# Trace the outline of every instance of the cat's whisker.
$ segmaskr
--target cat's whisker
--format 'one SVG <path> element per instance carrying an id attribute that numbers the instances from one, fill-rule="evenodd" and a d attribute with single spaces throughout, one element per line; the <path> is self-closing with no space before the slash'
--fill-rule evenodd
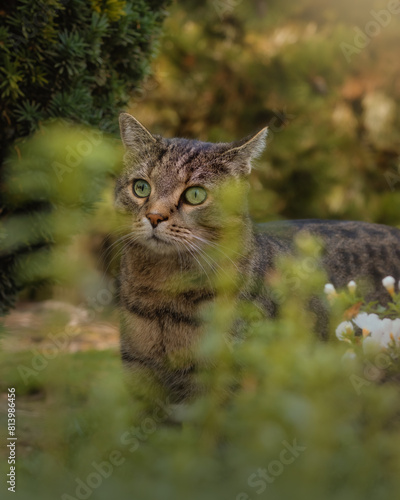
<path id="1" fill-rule="evenodd" d="M 102 258 L 104 253 L 110 250 L 119 243 L 127 237 L 130 236 L 131 233 L 127 233 L 129 234 L 125 234 L 112 243 L 100 256 L 100 258 Z"/>
<path id="2" fill-rule="evenodd" d="M 222 266 L 202 249 L 196 245 L 195 245 L 199 252 L 210 266 L 212 268 L 214 272 L 216 271 L 214 267 L 209 263 L 208 259 L 218 267 L 222 272 L 228 276 L 231 276 L 231 274 L 227 269 Z M 235 266 L 239 272 L 240 272 L 236 265 Z M 206 257 L 207 254 L 207 259 Z"/>
<path id="3" fill-rule="evenodd" d="M 102 261 L 107 259 L 109 255 L 113 252 L 115 246 L 123 242 L 132 237 L 132 233 L 126 234 L 119 238 L 103 251 L 98 258 L 98 261 Z M 115 254 L 111 259 L 103 273 L 103 277 L 106 274 L 112 263 L 116 257 Z M 121 252 L 121 250 L 120 249 L 117 253 L 118 256 Z M 126 248 L 125 247 L 124 245 L 122 249 Z M 101 281 L 100 286 L 102 283 Z"/>
<path id="4" fill-rule="evenodd" d="M 194 242 L 190 242 L 191 247 L 197 251 L 198 255 L 204 259 L 204 260 L 209 266 L 214 273 L 216 269 L 213 265 L 214 264 L 218 267 L 220 267 L 218 263 L 207 254 L 200 246 L 195 244 Z"/>
<path id="5" fill-rule="evenodd" d="M 183 274 L 183 260 L 179 245 L 180 245 L 181 242 L 177 241 L 178 240 L 173 240 L 172 245 L 173 243 L 174 248 L 176 248 L 179 257 L 180 267 L 180 272 L 182 276 Z"/>
<path id="6" fill-rule="evenodd" d="M 192 242 L 190 242 L 186 241 L 186 242 L 198 256 L 198 257 L 202 258 L 205 262 L 210 268 L 213 273 L 217 272 L 216 266 L 218 268 L 224 273 L 228 276 L 230 276 L 230 273 L 219 264 L 218 262 L 208 255 L 207 255 L 205 251 L 201 249 L 198 245 L 196 245 Z M 203 269 L 205 273 L 205 270 L 203 266 L 202 266 Z M 214 287 L 213 286 L 210 281 L 211 286 Z M 192 252 L 191 255 L 193 255 L 194 256 Z"/>
<path id="7" fill-rule="evenodd" d="M 210 240 L 209 238 L 203 238 L 200 236 L 191 233 L 191 236 L 203 242 L 212 246 L 225 249 L 241 257 L 245 258 L 247 256 L 246 255 L 236 250 L 234 250 L 221 244 L 214 240 Z"/>
<path id="8" fill-rule="evenodd" d="M 116 253 L 111 259 L 106 268 L 104 271 L 103 275 L 106 275 L 107 272 L 111 266 L 115 259 L 119 258 L 126 249 L 128 248 L 129 244 L 135 242 L 138 238 L 140 236 L 133 233 L 129 233 L 131 234 L 126 235 L 123 237 L 118 239 L 116 243 L 122 243 L 122 247 L 118 249 Z"/>
<path id="9" fill-rule="evenodd" d="M 200 246 L 196 244 L 188 238 L 187 239 L 186 235 L 191 236 L 191 231 L 186 231 L 182 237 L 182 232 L 179 232 L 180 234 L 179 242 L 185 242 L 185 248 L 188 249 L 188 246 L 201 258 L 203 259 L 213 272 L 215 272 L 215 268 L 213 264 L 218 265 L 216 261 L 211 258 L 204 250 L 202 250 Z M 172 236 L 170 237 L 176 240 L 176 237 Z"/>
<path id="10" fill-rule="evenodd" d="M 207 245 L 211 246 L 213 248 L 218 251 L 232 263 L 238 272 L 242 272 L 241 271 L 237 264 L 231 259 L 227 253 L 220 249 L 218 244 L 214 243 L 192 234 L 191 236 L 194 238 L 203 242 Z"/>
<path id="11" fill-rule="evenodd" d="M 118 235 L 118 233 L 123 231 L 124 233 L 122 236 L 115 241 L 101 253 L 97 260 L 101 261 L 103 259 L 107 258 L 107 254 L 123 239 L 131 234 L 135 229 L 132 224 L 124 224 L 126 225 L 121 225 L 116 228 L 115 231 Z M 108 233 L 105 238 L 114 236 L 113 235 L 112 233 Z M 126 230 L 129 230 L 127 234 L 126 235 Z"/>
<path id="12" fill-rule="evenodd" d="M 114 250 L 119 244 L 123 243 L 123 244 L 133 238 L 135 239 L 135 235 L 133 233 L 129 233 L 119 238 L 115 241 L 100 255 L 99 260 L 105 260 Z M 110 260 L 114 260 L 115 256 Z"/>
<path id="13" fill-rule="evenodd" d="M 186 249 L 192 256 L 196 261 L 206 276 L 210 284 L 211 288 L 213 288 L 212 280 L 204 267 L 199 260 L 196 255 L 196 249 L 192 247 L 191 243 L 188 241 L 183 239 L 181 243 L 184 243 Z"/>
<path id="14" fill-rule="evenodd" d="M 199 236 L 192 233 L 191 232 L 190 237 L 200 241 L 206 245 L 217 249 L 222 252 L 221 248 L 224 248 L 242 257 L 245 257 L 245 255 L 230 248 L 225 247 L 219 243 L 216 242 L 209 239 L 203 238 Z M 229 257 L 225 252 L 224 254 L 228 257 Z"/>

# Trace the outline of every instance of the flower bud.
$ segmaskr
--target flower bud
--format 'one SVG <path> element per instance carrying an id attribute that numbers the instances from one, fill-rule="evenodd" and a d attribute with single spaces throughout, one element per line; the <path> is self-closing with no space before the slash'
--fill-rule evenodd
<path id="1" fill-rule="evenodd" d="M 395 279 L 391 276 L 386 276 L 382 281 L 383 286 L 384 286 L 391 296 L 395 295 L 394 294 L 394 289 Z"/>
<path id="2" fill-rule="evenodd" d="M 351 280 L 347 285 L 348 289 L 352 295 L 353 294 L 354 294 L 356 290 L 356 288 L 357 286 L 355 281 Z"/>
<path id="3" fill-rule="evenodd" d="M 327 283 L 329 284 L 325 284 L 324 289 L 324 293 L 329 297 L 327 298 L 332 298 L 336 296 L 337 294 L 335 288 L 333 284 Z"/>

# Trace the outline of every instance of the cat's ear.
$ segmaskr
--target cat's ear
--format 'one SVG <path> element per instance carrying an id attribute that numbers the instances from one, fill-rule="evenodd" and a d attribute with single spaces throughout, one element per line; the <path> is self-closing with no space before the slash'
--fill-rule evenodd
<path id="1" fill-rule="evenodd" d="M 136 151 L 140 151 L 149 145 L 156 145 L 157 140 L 141 123 L 128 113 L 120 113 L 119 119 L 121 138 L 125 148 Z"/>
<path id="2" fill-rule="evenodd" d="M 265 127 L 260 131 L 238 142 L 232 144 L 230 148 L 222 154 L 228 157 L 233 166 L 239 174 L 244 175 L 249 174 L 252 166 L 250 162 L 260 156 L 264 150 L 266 145 L 266 140 L 268 133 L 268 127 Z"/>

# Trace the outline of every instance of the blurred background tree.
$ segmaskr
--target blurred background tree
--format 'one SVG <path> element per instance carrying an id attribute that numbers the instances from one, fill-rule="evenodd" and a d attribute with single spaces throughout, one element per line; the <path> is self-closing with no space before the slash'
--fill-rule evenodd
<path id="1" fill-rule="evenodd" d="M 303 0 L 294 4 L 288 0 L 276 1 L 209 0 L 203 3 L 189 1 L 176 3 L 166 24 L 152 87 L 132 100 L 132 112 L 152 130 L 164 134 L 193 137 L 214 141 L 233 140 L 270 124 L 269 145 L 257 171 L 253 171 L 251 204 L 253 216 L 259 221 L 274 218 L 324 218 L 364 220 L 395 225 L 399 223 L 400 199 L 398 195 L 400 140 L 399 132 L 400 66 L 397 49 L 399 44 L 399 15 L 388 12 L 388 2 L 380 0 L 355 1 Z M 355 27 L 362 31 L 375 29 L 376 35 L 354 40 L 358 32 Z M 374 17 L 385 9 L 381 23 Z"/>
<path id="2" fill-rule="evenodd" d="M 21 157 L 21 145 L 25 138 L 39 129 L 42 124 L 50 119 L 61 118 L 79 124 L 91 125 L 105 132 L 115 133 L 117 129 L 117 114 L 127 102 L 130 94 L 150 72 L 150 61 L 154 56 L 162 22 L 166 14 L 165 7 L 169 0 L 103 0 L 15 0 L 2 5 L 0 12 L 1 25 L 0 30 L 0 178 L 4 178 L 4 166 L 6 155 L 12 151 Z M 15 301 L 16 292 L 26 284 L 15 276 L 15 262 L 20 254 L 29 254 L 34 248 L 21 238 L 19 247 L 12 246 L 12 253 L 3 248 L 0 254 L 0 314 L 8 309 Z M 13 214 L 46 212 L 51 206 L 46 198 L 28 197 L 24 199 L 24 204 L 16 206 L 10 199 L 4 200 L 4 189 L 0 191 L 1 237 L 0 244 L 6 242 L 8 234 L 4 226 L 8 224 L 7 219 Z M 35 243 L 35 248 L 50 244 L 53 237 L 48 230 L 46 238 Z"/>

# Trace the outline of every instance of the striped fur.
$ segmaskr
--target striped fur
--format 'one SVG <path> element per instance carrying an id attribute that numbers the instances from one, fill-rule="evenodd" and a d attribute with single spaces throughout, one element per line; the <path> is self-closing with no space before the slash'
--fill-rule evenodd
<path id="1" fill-rule="evenodd" d="M 389 273 L 400 280 L 400 231 L 386 226 L 356 222 L 314 221 L 293 221 L 282 224 L 253 225 L 248 215 L 245 178 L 251 167 L 251 161 L 261 153 L 265 145 L 266 129 L 239 142 L 215 144 L 183 139 L 167 139 L 153 135 L 130 115 L 122 114 L 120 120 L 122 139 L 126 148 L 125 167 L 116 185 L 116 208 L 130 215 L 130 227 L 121 262 L 120 285 L 121 327 L 121 358 L 130 370 L 144 371 L 157 378 L 168 391 L 172 401 L 179 402 L 194 394 L 193 374 L 195 370 L 194 350 L 203 330 L 203 314 L 220 292 L 210 277 L 217 269 L 207 256 L 208 249 L 222 251 L 220 244 L 226 230 L 234 228 L 238 250 L 235 265 L 239 272 L 231 300 L 249 300 L 256 303 L 271 317 L 276 313 L 277 303 L 269 296 L 268 281 L 273 272 L 277 256 L 291 252 L 295 233 L 302 230 L 318 236 L 326 243 L 323 262 L 330 281 L 337 286 L 343 286 L 350 280 L 362 276 L 370 279 L 375 290 L 370 297 L 383 301 L 388 299 L 379 281 Z M 207 199 L 199 205 L 188 205 L 183 194 L 189 186 L 202 186 L 207 192 Z M 151 185 L 150 197 L 140 199 L 133 193 L 133 183 L 141 178 Z M 154 228 L 151 219 L 156 216 L 160 222 Z M 322 317 L 324 312 L 316 305 L 316 312 Z M 234 193 L 234 203 L 225 193 Z"/>

